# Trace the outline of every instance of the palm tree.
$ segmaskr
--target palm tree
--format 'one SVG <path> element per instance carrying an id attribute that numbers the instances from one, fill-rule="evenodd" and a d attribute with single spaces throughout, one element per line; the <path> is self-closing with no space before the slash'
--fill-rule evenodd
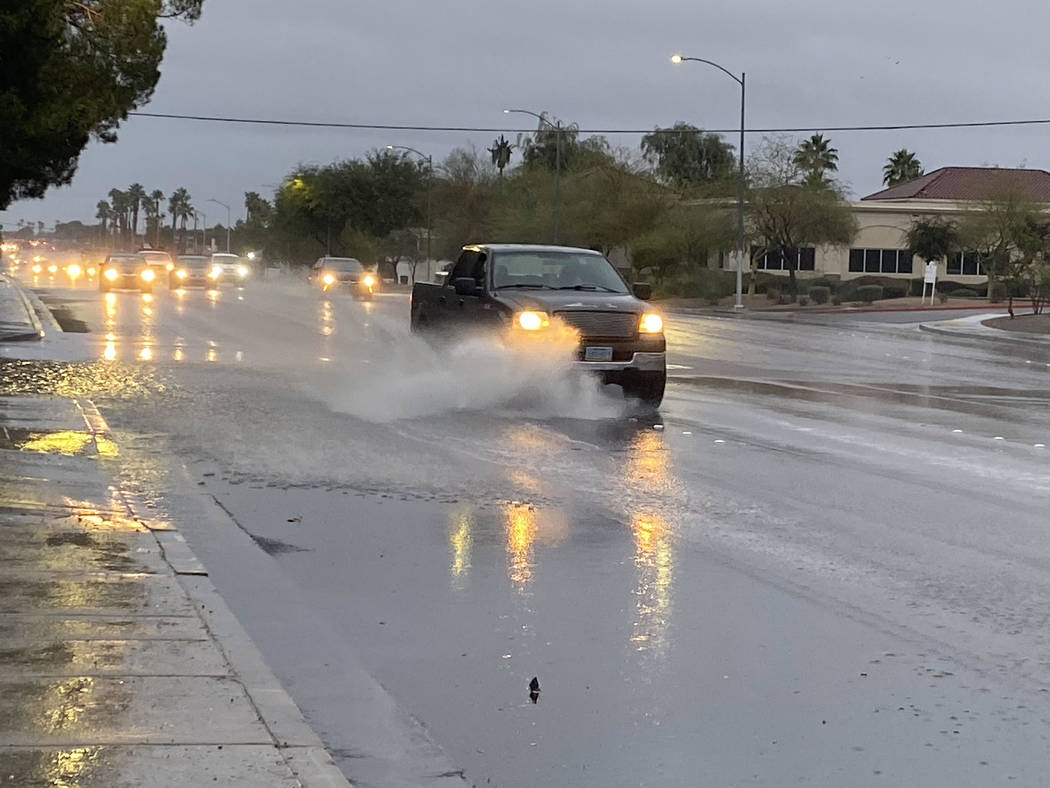
<path id="1" fill-rule="evenodd" d="M 138 183 L 134 183 L 128 189 L 126 193 L 129 201 L 129 209 L 132 215 L 131 224 L 131 233 L 133 243 L 137 234 L 139 219 L 140 207 L 146 205 L 148 201 L 148 196 L 143 186 Z"/>
<path id="2" fill-rule="evenodd" d="M 165 195 L 161 190 L 157 189 L 150 193 L 146 202 L 147 218 L 148 216 L 147 226 L 151 218 L 154 226 L 154 245 L 160 247 L 161 203 L 165 198 Z"/>
<path id="3" fill-rule="evenodd" d="M 827 184 L 826 173 L 837 171 L 838 150 L 830 145 L 830 140 L 824 139 L 822 134 L 818 133 L 803 141 L 796 150 L 793 157 L 793 163 L 804 172 L 804 185 L 819 186 Z"/>
<path id="4" fill-rule="evenodd" d="M 109 191 L 110 204 L 114 213 L 113 219 L 116 221 L 118 235 L 120 239 L 121 247 L 125 243 L 128 225 L 128 214 L 129 200 L 127 194 L 119 189 L 114 188 Z"/>
<path id="5" fill-rule="evenodd" d="M 180 220 L 180 225 L 182 232 L 182 247 L 185 248 L 185 239 L 187 219 L 193 214 L 193 208 L 191 202 L 191 197 L 185 188 L 180 187 L 174 191 L 169 199 L 169 211 L 172 217 L 173 246 L 176 226 L 176 220 Z"/>
<path id="6" fill-rule="evenodd" d="M 492 157 L 492 162 L 499 170 L 500 177 L 502 177 L 504 168 L 509 164 L 514 146 L 505 139 L 501 134 L 498 140 L 494 140 L 494 146 L 488 149 Z"/>
<path id="7" fill-rule="evenodd" d="M 914 153 L 902 148 L 891 155 L 883 169 L 884 176 L 883 181 L 886 186 L 891 187 L 919 178 L 925 173 L 920 161 Z"/>
<path id="8" fill-rule="evenodd" d="M 108 237 L 108 221 L 113 218 L 113 211 L 108 201 L 102 200 L 97 203 L 96 218 L 100 220 L 100 232 L 103 237 Z"/>

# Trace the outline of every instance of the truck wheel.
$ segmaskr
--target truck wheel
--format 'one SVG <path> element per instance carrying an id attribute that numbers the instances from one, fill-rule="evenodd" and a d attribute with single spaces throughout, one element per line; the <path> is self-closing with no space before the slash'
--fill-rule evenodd
<path id="1" fill-rule="evenodd" d="M 623 384 L 623 388 L 625 397 L 640 400 L 645 406 L 656 409 L 661 403 L 665 392 L 666 373 L 639 376 Z"/>

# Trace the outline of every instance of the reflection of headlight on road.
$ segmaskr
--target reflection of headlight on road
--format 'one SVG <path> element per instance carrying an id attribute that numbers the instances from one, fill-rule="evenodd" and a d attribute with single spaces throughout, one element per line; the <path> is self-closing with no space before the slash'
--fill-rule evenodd
<path id="1" fill-rule="evenodd" d="M 176 274 L 177 278 L 181 279 L 185 279 L 188 275 L 186 270 L 181 269 L 176 272 Z"/>
<path id="2" fill-rule="evenodd" d="M 538 330 L 549 326 L 549 319 L 546 313 L 542 312 L 529 311 L 525 311 L 518 314 L 516 322 L 519 327 L 525 330 L 532 331 Z"/>
<path id="3" fill-rule="evenodd" d="M 376 282 L 375 277 L 369 274 L 363 278 L 363 282 L 366 287 L 373 287 Z"/>
<path id="4" fill-rule="evenodd" d="M 218 266 L 214 266 L 210 271 L 208 275 L 210 279 L 218 279 L 222 273 L 222 269 Z"/>
<path id="5" fill-rule="evenodd" d="M 332 285 L 336 281 L 334 276 L 331 274 L 325 274 L 323 277 L 324 284 L 328 285 Z"/>
<path id="6" fill-rule="evenodd" d="M 67 271 L 70 276 L 74 278 L 81 275 L 82 271 L 79 265 L 75 264 L 72 264 L 68 267 Z"/>
<path id="7" fill-rule="evenodd" d="M 104 275 L 108 280 L 113 281 L 119 277 L 119 273 L 116 269 L 110 268 L 105 271 Z"/>
<path id="8" fill-rule="evenodd" d="M 140 275 L 143 280 L 147 282 L 152 282 L 155 278 L 155 272 L 151 269 L 147 269 L 142 271 Z"/>
<path id="9" fill-rule="evenodd" d="M 241 265 L 236 268 L 236 271 L 239 277 L 244 278 L 248 275 L 249 271 L 246 266 Z"/>
<path id="10" fill-rule="evenodd" d="M 663 326 L 663 321 L 659 314 L 653 313 L 647 313 L 642 316 L 639 328 L 641 333 L 649 333 L 653 334 L 662 332 Z"/>

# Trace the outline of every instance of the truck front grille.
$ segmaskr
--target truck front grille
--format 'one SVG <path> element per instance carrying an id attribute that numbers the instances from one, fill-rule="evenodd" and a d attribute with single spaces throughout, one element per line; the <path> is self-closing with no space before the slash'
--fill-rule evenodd
<path id="1" fill-rule="evenodd" d="M 628 312 L 576 311 L 560 311 L 553 313 L 555 317 L 560 319 L 569 325 L 577 329 L 583 337 L 631 338 L 635 336 L 637 332 L 639 319 L 638 315 Z"/>

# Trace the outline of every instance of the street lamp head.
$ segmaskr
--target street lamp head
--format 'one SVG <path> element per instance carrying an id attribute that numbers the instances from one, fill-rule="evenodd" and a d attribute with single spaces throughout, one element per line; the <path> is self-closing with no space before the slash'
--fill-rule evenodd
<path id="1" fill-rule="evenodd" d="M 504 114 L 510 114 L 511 112 L 511 110 L 506 108 L 502 110 Z"/>
<path id="2" fill-rule="evenodd" d="M 680 64 L 684 61 L 682 55 L 678 54 L 673 54 L 670 60 L 674 64 Z"/>
<path id="3" fill-rule="evenodd" d="M 393 150 L 395 146 L 391 145 L 387 145 L 386 148 L 388 150 Z"/>

